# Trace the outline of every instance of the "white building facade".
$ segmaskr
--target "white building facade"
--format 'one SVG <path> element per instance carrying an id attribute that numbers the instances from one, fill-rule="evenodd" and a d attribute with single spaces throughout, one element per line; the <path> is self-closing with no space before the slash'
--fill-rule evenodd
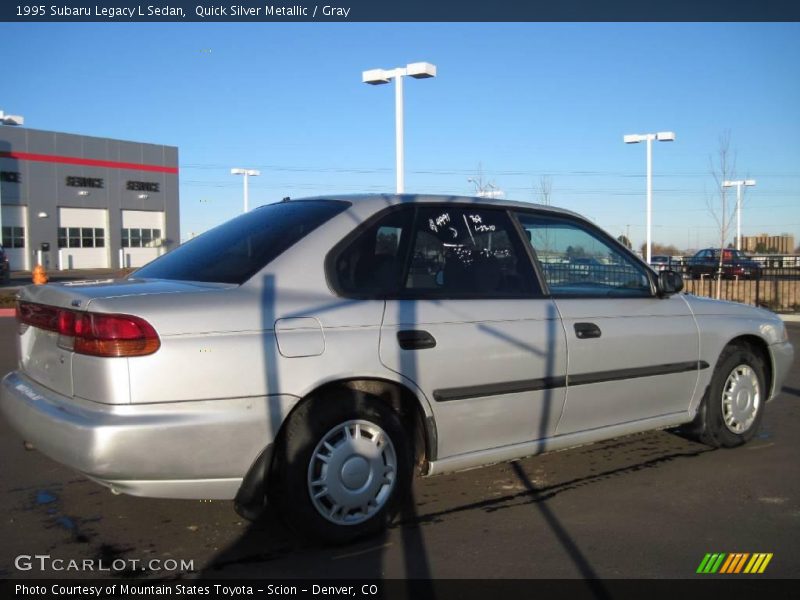
<path id="1" fill-rule="evenodd" d="M 48 270 L 140 267 L 179 243 L 178 150 L 174 147 L 13 127 L 0 127 L 0 222 L 2 226 L 2 242 L 13 270 L 31 270 L 40 260 Z"/>

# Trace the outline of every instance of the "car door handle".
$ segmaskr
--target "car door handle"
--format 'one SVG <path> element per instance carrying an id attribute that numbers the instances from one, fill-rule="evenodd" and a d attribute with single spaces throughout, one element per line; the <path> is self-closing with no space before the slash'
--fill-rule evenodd
<path id="1" fill-rule="evenodd" d="M 574 328 L 577 338 L 582 339 L 597 338 L 601 337 L 601 330 L 595 323 L 575 323 Z"/>
<path id="2" fill-rule="evenodd" d="M 422 330 L 402 330 L 397 333 L 398 343 L 402 349 L 407 350 L 428 349 L 436 346 L 436 340 L 429 332 Z"/>

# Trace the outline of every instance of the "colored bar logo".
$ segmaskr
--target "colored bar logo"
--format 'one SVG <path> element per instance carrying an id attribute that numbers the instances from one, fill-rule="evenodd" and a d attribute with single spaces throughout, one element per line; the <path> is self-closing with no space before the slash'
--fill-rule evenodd
<path id="1" fill-rule="evenodd" d="M 773 553 L 707 553 L 704 557 L 697 569 L 696 573 L 701 574 L 763 574 L 767 566 L 773 557 Z"/>

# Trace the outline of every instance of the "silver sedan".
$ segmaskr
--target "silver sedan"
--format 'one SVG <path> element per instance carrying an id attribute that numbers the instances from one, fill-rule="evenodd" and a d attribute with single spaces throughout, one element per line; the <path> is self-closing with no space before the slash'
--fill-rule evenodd
<path id="1" fill-rule="evenodd" d="M 270 500 L 297 530 L 335 543 L 380 530 L 399 509 L 414 474 L 436 475 L 652 429 L 679 426 L 707 444 L 730 447 L 745 443 L 757 432 L 766 403 L 779 390 L 794 356 L 781 320 L 769 311 L 681 294 L 682 278 L 668 269 L 657 274 L 615 239 L 575 213 L 544 206 L 478 198 L 384 195 L 291 200 L 255 209 L 190 241 L 121 280 L 86 281 L 25 287 L 19 296 L 19 368 L 2 381 L 2 411 L 19 433 L 44 453 L 118 492 L 142 496 L 235 499 L 239 513 L 252 517 Z"/>

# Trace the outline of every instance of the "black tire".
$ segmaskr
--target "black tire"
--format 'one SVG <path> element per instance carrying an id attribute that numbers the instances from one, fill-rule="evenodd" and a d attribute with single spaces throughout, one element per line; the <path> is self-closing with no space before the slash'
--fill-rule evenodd
<path id="1" fill-rule="evenodd" d="M 268 488 L 269 499 L 292 529 L 309 538 L 333 544 L 342 544 L 358 538 L 379 533 L 388 525 L 408 498 L 412 476 L 412 449 L 399 417 L 389 406 L 368 394 L 347 390 L 343 390 L 307 399 L 290 416 L 277 447 Z M 312 500 L 311 490 L 327 490 L 326 485 L 313 489 L 311 473 L 320 460 L 311 465 L 312 457 L 328 451 L 320 448 L 322 441 L 339 428 L 351 429 L 343 424 L 357 422 L 364 423 L 361 435 L 367 437 L 375 427 L 388 437 L 395 461 L 393 483 L 381 488 L 380 504 L 376 503 L 375 512 L 369 516 L 361 510 L 350 514 L 341 510 L 337 518 L 350 518 L 356 521 L 352 523 L 334 522 L 322 514 L 321 510 L 337 504 L 325 496 L 318 500 Z M 339 476 L 333 484 L 344 490 L 345 467 L 341 467 Z M 375 474 L 366 467 L 369 475 L 362 489 L 371 488 Z M 365 458 L 359 464 L 375 465 Z M 381 460 L 388 451 L 385 444 Z"/>
<path id="2" fill-rule="evenodd" d="M 701 402 L 697 415 L 686 431 L 692 437 L 709 446 L 730 448 L 739 446 L 749 441 L 756 433 L 763 417 L 764 408 L 769 392 L 766 386 L 765 369 L 763 358 L 749 346 L 744 344 L 728 345 L 720 355 L 711 381 Z M 723 407 L 727 404 L 724 397 L 729 380 L 737 370 L 740 375 L 746 375 L 746 378 L 757 381 L 757 393 L 747 401 L 754 411 L 753 418 L 737 422 L 731 409 Z M 729 397 L 727 403 L 729 408 L 732 403 Z"/>

